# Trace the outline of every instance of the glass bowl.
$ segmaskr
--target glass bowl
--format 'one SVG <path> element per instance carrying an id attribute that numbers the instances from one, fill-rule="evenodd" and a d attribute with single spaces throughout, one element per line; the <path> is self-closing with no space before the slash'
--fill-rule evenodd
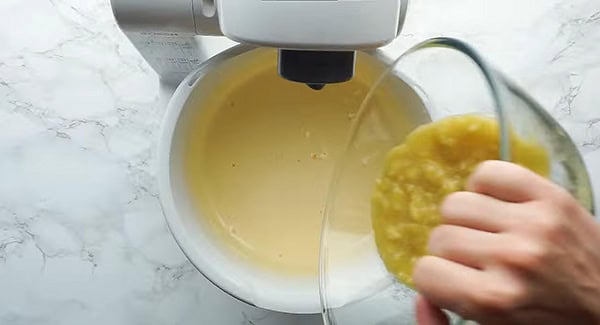
<path id="1" fill-rule="evenodd" d="M 329 192 L 321 238 L 320 267 L 320 292 L 324 322 L 333 325 L 358 325 L 415 324 L 414 305 L 415 292 L 395 279 L 386 269 L 377 252 L 370 220 L 370 194 L 364 195 L 364 199 L 357 201 L 352 193 L 354 184 L 372 184 L 370 189 L 362 189 L 366 193 L 372 193 L 376 178 L 380 175 L 386 153 L 402 142 L 410 128 L 400 131 L 396 127 L 406 121 L 393 121 L 385 112 L 391 109 L 403 110 L 412 115 L 410 104 L 405 107 L 387 107 L 392 104 L 377 100 L 378 93 L 387 91 L 389 80 L 400 76 L 419 94 L 427 109 L 429 117 L 418 119 L 424 123 L 430 119 L 434 121 L 452 115 L 474 113 L 494 116 L 498 121 L 500 142 L 498 159 L 511 161 L 508 133 L 512 132 L 526 139 L 532 139 L 544 146 L 550 155 L 550 178 L 573 194 L 587 210 L 593 211 L 593 197 L 588 174 L 580 154 L 568 135 L 554 119 L 538 104 L 499 72 L 488 65 L 474 49 L 459 40 L 448 38 L 434 38 L 418 44 L 399 57 L 371 88 L 362 105 L 349 135 L 345 151 L 337 163 Z M 375 163 L 377 173 L 365 173 L 364 168 Z M 462 321 L 453 317 L 455 324 Z"/>

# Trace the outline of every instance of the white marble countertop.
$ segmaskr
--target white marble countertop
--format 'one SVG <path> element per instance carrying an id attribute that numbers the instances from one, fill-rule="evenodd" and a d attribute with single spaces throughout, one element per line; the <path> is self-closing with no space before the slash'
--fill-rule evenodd
<path id="1" fill-rule="evenodd" d="M 107 0 L 1 0 L 0 5 L 0 324 L 274 324 L 318 324 L 318 317 L 291 318 L 244 306 L 215 289 L 187 262 L 168 232 L 158 200 L 155 179 L 155 147 L 164 106 L 159 97 L 158 78 L 115 25 Z M 470 42 L 498 67 L 520 83 L 559 120 L 572 136 L 583 153 L 594 180 L 596 192 L 600 192 L 600 2 L 585 0 L 457 0 L 453 1 L 413 0 L 403 35 L 389 49 L 395 52 L 427 37 L 443 35 L 462 38 Z"/>

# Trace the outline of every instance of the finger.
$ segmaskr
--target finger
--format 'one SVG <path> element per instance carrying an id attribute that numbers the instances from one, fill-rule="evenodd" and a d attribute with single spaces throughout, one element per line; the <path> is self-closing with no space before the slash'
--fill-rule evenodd
<path id="1" fill-rule="evenodd" d="M 555 185 L 546 179 L 523 167 L 512 163 L 500 161 L 485 161 L 478 166 L 467 182 L 466 189 L 470 191 L 488 195 L 504 201 L 515 202 L 525 202 L 545 198 L 548 194 L 553 192 Z"/>
<path id="2" fill-rule="evenodd" d="M 417 289 L 425 298 L 433 304 L 443 309 L 447 309 L 467 318 L 472 318 L 474 311 L 474 306 L 468 305 L 472 300 L 472 293 L 479 287 L 487 281 L 484 272 L 450 261 L 434 256 L 425 256 L 418 260 L 415 266 L 413 277 L 414 282 Z"/>
<path id="3" fill-rule="evenodd" d="M 518 220 L 514 204 L 498 200 L 492 197 L 482 194 L 470 192 L 456 192 L 447 196 L 440 207 L 440 213 L 445 224 L 460 226 L 491 232 L 500 232 L 508 229 Z"/>
<path id="4" fill-rule="evenodd" d="M 458 263 L 475 268 L 482 269 L 488 264 L 495 251 L 502 247 L 502 243 L 499 243 L 497 234 L 458 226 L 448 225 L 442 225 L 434 229 L 431 233 L 429 238 L 428 249 L 430 254 L 439 257 Z"/>
<path id="5" fill-rule="evenodd" d="M 445 313 L 439 308 L 433 305 L 422 296 L 418 295 L 416 303 L 416 307 L 417 325 L 445 325 L 449 324 L 449 320 Z"/>

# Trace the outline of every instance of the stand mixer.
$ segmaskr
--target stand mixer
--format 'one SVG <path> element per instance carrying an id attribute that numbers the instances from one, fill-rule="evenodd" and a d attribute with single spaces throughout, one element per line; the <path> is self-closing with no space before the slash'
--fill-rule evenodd
<path id="1" fill-rule="evenodd" d="M 234 44 L 229 40 L 259 46 L 279 48 L 278 66 L 280 75 L 286 79 L 307 84 L 314 89 L 321 89 L 326 84 L 346 81 L 352 78 L 354 71 L 355 51 L 380 47 L 394 40 L 401 31 L 408 4 L 407 0 L 245 0 L 173 0 L 169 1 L 155 0 L 111 0 L 113 12 L 120 27 L 165 83 L 178 83 L 208 57 Z M 218 38 L 203 38 L 197 36 L 226 36 Z"/>
<path id="2" fill-rule="evenodd" d="M 278 72 L 281 77 L 292 82 L 303 83 L 316 90 L 322 89 L 325 85 L 347 81 L 353 77 L 357 50 L 373 50 L 391 42 L 400 34 L 404 21 L 409 0 L 181 0 L 111 0 L 112 9 L 119 26 L 144 58 L 160 77 L 162 101 L 166 104 L 172 97 L 174 89 L 189 75 L 213 56 L 239 43 L 260 47 L 278 48 Z M 278 314 L 274 322 L 266 319 L 255 324 L 321 324 L 321 317 L 317 315 L 296 315 Z M 230 313 L 235 309 L 249 308 L 242 303 L 234 304 L 214 313 Z"/>

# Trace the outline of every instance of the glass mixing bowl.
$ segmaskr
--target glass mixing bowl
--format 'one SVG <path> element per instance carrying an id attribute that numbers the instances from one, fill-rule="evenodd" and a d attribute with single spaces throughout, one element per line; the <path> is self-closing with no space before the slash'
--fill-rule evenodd
<path id="1" fill-rule="evenodd" d="M 593 198 L 588 175 L 580 154 L 568 135 L 548 113 L 518 87 L 486 63 L 476 51 L 461 41 L 448 38 L 435 38 L 418 44 L 400 56 L 379 79 L 365 98 L 351 131 L 345 151 L 336 166 L 328 197 L 321 239 L 320 268 L 320 292 L 325 324 L 358 325 L 411 324 L 415 322 L 414 309 L 415 291 L 395 280 L 387 271 L 377 252 L 370 220 L 370 194 L 366 194 L 362 200 L 350 199 L 354 184 L 372 184 L 371 188 L 362 190 L 371 194 L 376 179 L 380 174 L 385 156 L 389 150 L 402 142 L 406 132 L 398 132 L 395 125 L 402 125 L 402 121 L 394 121 L 383 112 L 390 110 L 389 103 L 377 100 L 379 93 L 387 91 L 388 79 L 400 76 L 420 95 L 433 121 L 452 115 L 474 113 L 495 116 L 499 124 L 500 142 L 498 159 L 510 161 L 509 130 L 524 138 L 534 140 L 546 147 L 551 160 L 551 179 L 568 190 L 589 210 L 593 211 Z M 375 173 L 364 173 L 365 166 L 376 164 Z M 413 114 L 408 103 L 405 107 L 391 107 Z M 453 322 L 461 322 L 457 317 Z"/>

